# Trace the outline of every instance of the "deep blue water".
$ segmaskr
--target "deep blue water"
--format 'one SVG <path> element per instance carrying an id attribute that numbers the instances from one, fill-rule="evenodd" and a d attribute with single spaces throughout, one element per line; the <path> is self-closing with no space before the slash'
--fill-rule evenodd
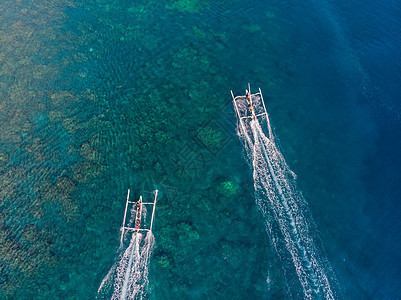
<path id="1" fill-rule="evenodd" d="M 93 299 L 101 281 L 115 260 L 126 191 L 130 187 L 137 196 L 145 190 L 159 189 L 161 193 L 155 224 L 155 249 L 150 261 L 150 299 L 274 299 L 287 297 L 282 265 L 272 249 L 254 198 L 251 170 L 246 162 L 242 146 L 235 132 L 236 122 L 229 92 L 242 93 L 249 82 L 263 91 L 268 112 L 287 163 L 297 175 L 298 186 L 307 201 L 336 280 L 336 296 L 340 299 L 398 299 L 401 285 L 401 204 L 401 104 L 401 3 L 396 1 L 306 1 L 219 1 L 94 1 L 76 2 L 39 0 L 0 5 L 0 230 L 0 296 L 7 299 Z"/>
<path id="2" fill-rule="evenodd" d="M 362 225 L 356 236 L 362 246 L 359 261 L 362 267 L 361 274 L 370 274 L 371 280 L 364 284 L 372 298 L 398 298 L 401 281 L 399 276 L 400 266 L 399 260 L 400 244 L 396 241 L 399 236 L 400 220 L 399 204 L 397 200 L 400 196 L 400 158 L 398 154 L 401 145 L 400 114 L 399 96 L 401 91 L 398 83 L 401 77 L 400 60 L 400 32 L 401 28 L 397 16 L 400 12 L 401 6 L 398 2 L 380 3 L 371 1 L 363 4 L 357 3 L 337 4 L 334 9 L 340 21 L 349 44 L 349 50 L 358 62 L 360 71 L 364 79 L 364 91 L 359 103 L 368 103 L 371 121 L 376 128 L 376 134 L 372 142 L 373 151 L 363 159 L 364 163 L 360 173 L 366 192 L 366 203 L 364 207 L 364 213 L 370 220 L 369 224 Z M 358 147 L 366 148 L 366 144 Z"/>

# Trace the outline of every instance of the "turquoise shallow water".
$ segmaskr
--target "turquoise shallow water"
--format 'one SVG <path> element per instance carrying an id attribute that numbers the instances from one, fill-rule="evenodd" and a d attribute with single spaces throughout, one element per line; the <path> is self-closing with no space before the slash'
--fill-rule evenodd
<path id="1" fill-rule="evenodd" d="M 242 93 L 248 82 L 262 89 L 273 126 L 288 165 L 298 175 L 297 182 L 309 206 L 329 261 L 338 281 L 338 299 L 397 298 L 400 284 L 398 199 L 400 194 L 399 184 L 400 112 L 397 81 L 401 76 L 399 61 L 399 4 L 359 3 L 227 1 L 217 3 L 209 1 L 48 1 L 40 0 L 0 4 L 0 177 L 0 287 L 1 299 L 93 299 L 102 280 L 115 261 L 127 188 L 131 188 L 135 195 L 158 188 L 161 194 L 155 221 L 155 246 L 149 267 L 149 298 L 154 299 L 274 299 L 287 297 L 282 265 L 270 245 L 261 216 L 255 204 L 252 175 L 236 132 L 236 121 L 229 92 Z"/>

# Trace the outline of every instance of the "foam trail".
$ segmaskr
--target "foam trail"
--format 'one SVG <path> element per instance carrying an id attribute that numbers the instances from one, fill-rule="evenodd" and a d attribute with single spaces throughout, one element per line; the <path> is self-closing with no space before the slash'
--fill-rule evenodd
<path id="1" fill-rule="evenodd" d="M 112 276 L 114 272 L 116 267 L 116 262 L 111 269 L 109 271 L 102 281 L 98 289 L 97 293 L 99 294 L 110 281 L 111 277 Z"/>
<path id="2" fill-rule="evenodd" d="M 293 280 L 289 274 L 294 273 L 302 288 L 302 297 L 309 299 L 335 299 L 328 277 L 332 272 L 323 250 L 315 245 L 320 239 L 310 230 L 314 226 L 313 221 L 308 214 L 307 204 L 301 193 L 296 189 L 295 175 L 289 168 L 283 156 L 276 146 L 271 136 L 266 137 L 258 121 L 253 119 L 247 127 L 240 122 L 238 129 L 239 136 L 244 142 L 247 154 L 252 163 L 256 200 L 265 220 L 266 228 L 273 246 L 282 261 L 287 281 Z M 296 292 L 291 281 L 288 289 L 289 294 Z M 286 259 L 292 263 L 285 263 Z"/>
<path id="3" fill-rule="evenodd" d="M 142 299 L 147 294 L 148 280 L 148 267 L 149 261 L 154 245 L 154 237 L 152 232 L 146 232 L 146 237 L 141 233 L 133 233 L 129 245 L 120 256 L 119 261 L 110 270 L 100 285 L 98 292 L 98 298 L 105 298 L 109 292 L 105 289 L 111 286 L 113 291 L 112 290 L 111 300 Z"/>
<path id="4" fill-rule="evenodd" d="M 130 280 L 132 264 L 135 255 L 135 258 L 139 258 L 140 255 L 139 250 L 139 242 L 141 237 L 140 234 L 135 234 L 132 240 L 132 241 L 135 245 L 134 249 L 131 250 L 130 258 L 129 259 L 128 266 L 125 272 L 124 280 L 122 288 L 121 295 L 120 299 L 126 299 L 127 292 L 128 286 Z"/>

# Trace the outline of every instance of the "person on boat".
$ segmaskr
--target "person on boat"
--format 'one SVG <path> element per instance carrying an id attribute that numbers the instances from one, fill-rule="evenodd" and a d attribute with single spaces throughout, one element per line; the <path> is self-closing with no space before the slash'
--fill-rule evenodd
<path id="1" fill-rule="evenodd" d="M 250 95 L 248 90 L 246 90 L 246 99 L 248 103 L 248 107 L 251 111 L 252 107 L 252 103 Z"/>

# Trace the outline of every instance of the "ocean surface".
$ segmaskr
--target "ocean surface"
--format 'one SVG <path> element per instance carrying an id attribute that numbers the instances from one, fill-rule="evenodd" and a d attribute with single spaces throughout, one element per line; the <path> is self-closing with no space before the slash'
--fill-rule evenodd
<path id="1" fill-rule="evenodd" d="M 296 274 L 294 265 L 284 262 L 265 227 L 265 220 L 255 198 L 254 179 L 244 146 L 237 134 L 237 122 L 230 91 L 242 96 L 249 82 L 254 91 L 261 87 L 277 144 L 288 166 L 296 175 L 297 189 L 301 191 L 313 224 L 311 234 L 317 237 L 319 253 L 330 271 L 329 281 L 335 299 L 400 299 L 401 277 L 401 1 L 290 1 L 110 0 L 87 1 L 15 0 L 0 3 L 0 299 L 91 299 L 112 297 L 98 295 L 99 286 L 119 256 L 120 234 L 127 190 L 131 189 L 134 198 L 157 189 L 160 193 L 153 230 L 154 247 L 149 260 L 146 299 L 301 299 L 306 297 L 296 280 L 288 280 L 289 273 Z"/>

